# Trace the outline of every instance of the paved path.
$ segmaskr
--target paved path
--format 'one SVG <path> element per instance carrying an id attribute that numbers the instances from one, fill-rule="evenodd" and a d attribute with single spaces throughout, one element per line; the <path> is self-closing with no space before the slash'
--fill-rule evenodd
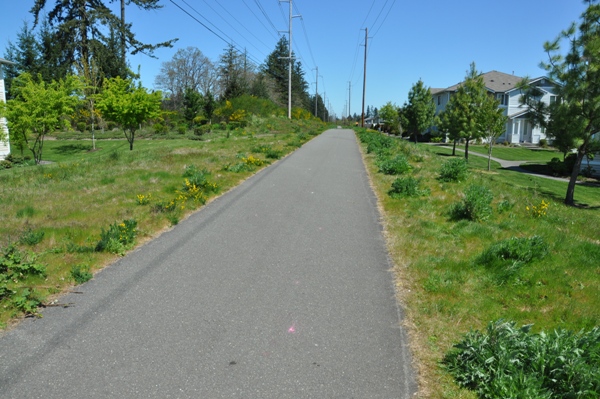
<path id="1" fill-rule="evenodd" d="M 491 157 L 491 160 L 497 162 L 504 169 L 515 171 L 521 173 L 529 174 L 537 177 L 560 181 L 567 182 L 570 180 L 567 178 L 557 177 L 536 173 L 521 167 L 521 166 L 529 161 L 511 161 L 493 157 Z M 488 155 L 479 153 L 474 151 L 469 152 L 470 157 L 472 155 L 488 159 Z M 452 147 L 450 146 L 436 144 L 432 144 L 443 148 L 452 149 Z M 456 151 L 464 152 L 464 150 L 456 147 Z"/>
<path id="2" fill-rule="evenodd" d="M 400 327 L 401 313 L 396 304 L 391 273 L 374 197 L 352 131 L 339 129 L 326 132 L 283 160 L 266 169 L 212 203 L 170 231 L 107 268 L 73 294 L 61 298 L 62 303 L 74 303 L 70 308 L 47 308 L 42 319 L 27 320 L 0 339 L 0 398 L 410 398 L 416 389 L 404 331 Z"/>

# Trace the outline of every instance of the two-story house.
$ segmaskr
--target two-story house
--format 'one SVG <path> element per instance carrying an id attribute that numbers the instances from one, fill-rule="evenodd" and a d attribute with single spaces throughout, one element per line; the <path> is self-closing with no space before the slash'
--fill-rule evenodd
<path id="1" fill-rule="evenodd" d="M 0 160 L 5 159 L 10 152 L 9 135 L 5 117 L 0 117 Z M 5 87 L 4 83 L 3 64 L 14 64 L 11 62 L 0 58 L 0 102 L 6 102 Z"/>
<path id="2" fill-rule="evenodd" d="M 543 129 L 532 125 L 528 120 L 527 115 L 529 110 L 528 106 L 520 104 L 521 90 L 517 88 L 518 83 L 524 78 L 496 71 L 491 71 L 481 75 L 488 91 L 492 95 L 500 102 L 500 106 L 508 117 L 505 132 L 499 137 L 498 142 L 521 143 L 527 143 L 538 144 L 541 139 L 545 139 L 546 135 Z M 450 98 L 458 89 L 462 82 L 444 89 L 432 89 L 430 90 L 436 105 L 436 114 L 442 112 L 445 108 Z M 552 82 L 546 77 L 535 78 L 530 80 L 530 84 L 538 86 L 543 93 L 542 100 L 549 104 L 557 99 Z"/>

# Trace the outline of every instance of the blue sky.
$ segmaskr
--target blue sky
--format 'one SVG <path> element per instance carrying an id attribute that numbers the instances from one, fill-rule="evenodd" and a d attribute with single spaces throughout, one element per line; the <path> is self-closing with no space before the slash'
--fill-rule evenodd
<path id="1" fill-rule="evenodd" d="M 428 87 L 448 87 L 462 80 L 471 62 L 475 62 L 480 72 L 495 70 L 516 75 L 536 77 L 544 74 L 538 63 L 548 58 L 543 51 L 543 42 L 553 39 L 579 17 L 586 7 L 581 0 L 508 0 L 493 2 L 488 0 L 420 1 L 376 0 L 293 0 L 293 49 L 302 62 L 311 94 L 315 92 L 316 66 L 320 75 L 318 89 L 333 113 L 339 116 L 346 114 L 350 94 L 351 113 L 361 113 L 365 27 L 369 29 L 366 104 L 379 107 L 389 101 L 401 106 L 406 100 L 411 86 L 421 78 Z M 205 56 L 216 62 L 230 41 L 248 53 L 251 60 L 261 64 L 275 47 L 280 31 L 288 31 L 289 3 L 270 0 L 162 0 L 163 9 L 155 11 L 142 11 L 133 6 L 128 6 L 127 15 L 139 40 L 152 43 L 178 38 L 174 48 L 156 50 L 157 60 L 143 55 L 130 56 L 130 64 L 135 71 L 140 66 L 143 85 L 151 89 L 163 62 L 170 60 L 178 48 L 193 46 L 201 50 Z M 0 56 L 4 55 L 9 40 L 14 42 L 24 21 L 34 21 L 29 11 L 34 0 L 1 1 Z M 181 10 L 178 5 L 209 27 L 211 32 Z M 47 0 L 52 7 L 56 0 Z"/>

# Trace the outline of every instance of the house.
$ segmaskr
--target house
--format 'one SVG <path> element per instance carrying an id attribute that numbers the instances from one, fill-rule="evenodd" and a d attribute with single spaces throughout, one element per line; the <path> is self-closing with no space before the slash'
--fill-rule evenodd
<path id="1" fill-rule="evenodd" d="M 0 117 L 0 132 L 3 132 L 0 135 L 0 160 L 5 159 L 10 152 L 10 147 L 8 131 L 6 120 L 4 117 Z M 3 65 L 9 65 L 13 64 L 13 63 L 4 59 L 0 58 L 0 102 L 6 102 L 6 95 L 5 90 L 3 69 Z"/>
<path id="2" fill-rule="evenodd" d="M 496 71 L 491 71 L 481 75 L 488 91 L 500 102 L 500 106 L 508 117 L 505 132 L 496 140 L 501 143 L 506 142 L 513 144 L 522 143 L 538 144 L 540 140 L 546 138 L 545 131 L 538 126 L 533 126 L 528 119 L 529 109 L 527 105 L 520 104 L 521 90 L 517 88 L 518 83 L 524 78 Z M 430 89 L 436 108 L 436 115 L 444 110 L 450 98 L 458 89 L 462 82 L 444 89 Z M 535 79 L 531 79 L 529 83 L 541 89 L 543 96 L 541 100 L 549 104 L 557 100 L 553 83 L 546 77 L 540 77 Z"/>

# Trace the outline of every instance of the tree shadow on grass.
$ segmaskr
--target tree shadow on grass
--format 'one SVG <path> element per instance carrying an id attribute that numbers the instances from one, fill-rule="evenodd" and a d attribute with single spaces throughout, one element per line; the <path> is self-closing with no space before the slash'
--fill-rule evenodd
<path id="1" fill-rule="evenodd" d="M 83 152 L 88 152 L 92 150 L 92 146 L 89 144 L 83 144 L 80 143 L 76 144 L 67 144 L 56 147 L 53 151 L 61 155 L 71 155 Z"/>

